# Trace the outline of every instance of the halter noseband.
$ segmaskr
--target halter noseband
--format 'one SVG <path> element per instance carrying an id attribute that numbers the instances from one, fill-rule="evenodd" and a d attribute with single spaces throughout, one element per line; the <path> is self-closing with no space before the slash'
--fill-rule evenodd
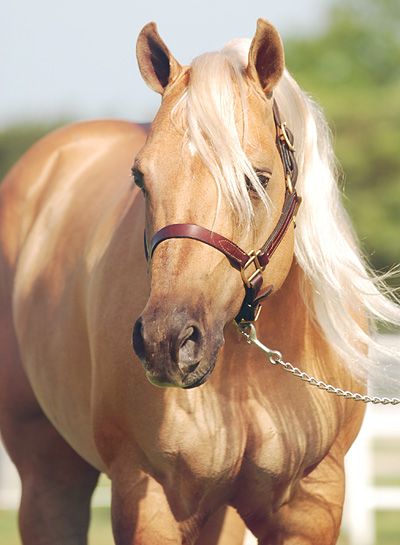
<path id="1" fill-rule="evenodd" d="M 296 215 L 301 199 L 297 194 L 295 187 L 298 174 L 298 169 L 294 154 L 293 135 L 282 121 L 276 101 L 273 100 L 273 112 L 276 129 L 276 144 L 284 167 L 286 186 L 285 198 L 280 218 L 268 239 L 260 249 L 246 253 L 232 241 L 217 233 L 195 224 L 170 224 L 160 229 L 153 237 L 148 251 L 145 233 L 145 251 L 147 260 L 151 259 L 156 248 L 163 241 L 175 238 L 187 238 L 200 241 L 223 253 L 233 267 L 240 271 L 245 289 L 245 296 L 239 312 L 235 319 L 237 323 L 256 321 L 261 309 L 261 303 L 273 290 L 273 286 L 269 285 L 262 293 L 261 290 L 263 279 L 262 274 L 269 262 L 271 257 L 281 242 L 292 220 Z"/>

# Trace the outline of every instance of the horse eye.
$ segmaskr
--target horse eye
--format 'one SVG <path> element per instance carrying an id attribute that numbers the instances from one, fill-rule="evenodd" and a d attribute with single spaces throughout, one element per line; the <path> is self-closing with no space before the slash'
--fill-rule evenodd
<path id="1" fill-rule="evenodd" d="M 270 179 L 271 175 L 263 172 L 260 172 L 256 171 L 257 176 L 263 188 L 266 189 L 267 186 Z M 253 187 L 248 177 L 246 175 L 245 178 L 247 188 L 250 192 L 254 194 L 255 192 Z"/>
<path id="2" fill-rule="evenodd" d="M 270 175 L 268 175 L 264 173 L 257 173 L 258 178 L 263 188 L 266 188 L 270 179 Z"/>
<path id="3" fill-rule="evenodd" d="M 143 173 L 134 167 L 133 167 L 131 171 L 132 172 L 133 180 L 136 186 L 145 194 L 144 177 Z"/>

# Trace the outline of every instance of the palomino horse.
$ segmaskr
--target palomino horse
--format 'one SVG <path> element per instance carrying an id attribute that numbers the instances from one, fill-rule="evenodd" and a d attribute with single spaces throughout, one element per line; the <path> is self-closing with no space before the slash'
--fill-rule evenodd
<path id="1" fill-rule="evenodd" d="M 147 136 L 140 126 L 119 121 L 84 123 L 62 129 L 38 142 L 11 170 L 0 189 L 1 282 L 0 286 L 1 426 L 4 441 L 22 479 L 22 496 L 19 521 L 23 545 L 85 545 L 91 496 L 100 471 L 112 480 L 112 522 L 116 545 L 205 544 L 240 544 L 247 526 L 263 545 L 335 544 L 338 535 L 344 494 L 343 458 L 361 426 L 364 406 L 310 387 L 278 368 L 265 365 L 264 356 L 237 331 L 234 317 L 253 319 L 260 302 L 264 307 L 256 324 L 259 336 L 304 370 L 344 388 L 362 387 L 363 373 L 372 367 L 367 352 L 370 336 L 367 321 L 375 316 L 398 322 L 398 309 L 380 294 L 365 269 L 338 196 L 327 130 L 321 115 L 285 70 L 282 44 L 275 28 L 260 19 L 253 41 L 235 40 L 221 51 L 200 56 L 188 67 L 179 66 L 151 23 L 139 35 L 137 50 L 140 70 L 148 86 L 162 95 L 162 105 Z M 295 228 L 293 218 L 299 203 L 295 190 L 303 197 Z M 295 153 L 292 137 L 281 121 L 285 119 L 294 135 Z M 131 334 L 134 323 L 134 336 L 135 356 L 131 347 Z M 134 182 L 129 174 L 134 156 Z"/>

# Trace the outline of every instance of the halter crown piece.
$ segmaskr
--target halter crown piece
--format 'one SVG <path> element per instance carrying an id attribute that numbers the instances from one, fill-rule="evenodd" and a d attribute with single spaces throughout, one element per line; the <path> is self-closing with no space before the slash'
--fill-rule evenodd
<path id="1" fill-rule="evenodd" d="M 162 228 L 154 235 L 148 249 L 147 245 L 146 232 L 144 238 L 146 260 L 151 259 L 157 246 L 164 241 L 173 238 L 187 238 L 197 240 L 206 244 L 223 253 L 233 267 L 240 272 L 245 290 L 245 296 L 238 314 L 235 319 L 238 324 L 254 322 L 260 314 L 262 301 L 272 293 L 273 286 L 269 285 L 262 291 L 263 278 L 262 274 L 269 262 L 271 257 L 281 242 L 292 220 L 294 221 L 301 199 L 297 194 L 295 187 L 298 175 L 298 169 L 294 153 L 295 152 L 293 135 L 281 119 L 277 103 L 273 100 L 273 113 L 276 130 L 276 144 L 283 164 L 286 184 L 286 192 L 280 219 L 269 237 L 261 248 L 247 253 L 232 241 L 217 233 L 195 224 L 171 224 Z"/>

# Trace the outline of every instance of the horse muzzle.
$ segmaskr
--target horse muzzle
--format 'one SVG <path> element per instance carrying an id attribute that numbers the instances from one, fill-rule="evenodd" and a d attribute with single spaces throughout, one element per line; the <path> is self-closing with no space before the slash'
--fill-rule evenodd
<path id="1" fill-rule="evenodd" d="M 143 365 L 148 379 L 153 384 L 162 387 L 174 386 L 187 389 L 199 386 L 205 382 L 213 370 L 218 351 L 223 341 L 222 330 L 220 335 L 206 335 L 200 319 L 196 320 L 186 311 L 175 310 L 168 313 L 155 310 L 145 311 L 136 322 L 133 331 L 133 348 Z"/>

